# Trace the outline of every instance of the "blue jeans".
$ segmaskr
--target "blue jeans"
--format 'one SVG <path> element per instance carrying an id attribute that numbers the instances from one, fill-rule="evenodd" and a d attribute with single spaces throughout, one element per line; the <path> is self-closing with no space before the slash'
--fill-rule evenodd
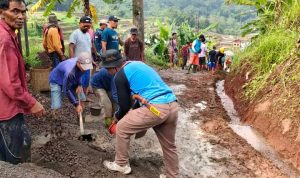
<path id="1" fill-rule="evenodd" d="M 62 86 L 59 85 L 54 83 L 50 83 L 51 97 L 51 109 L 58 109 L 62 107 Z M 81 101 L 86 101 L 86 98 L 83 92 L 82 91 L 79 95 Z"/>
<path id="2" fill-rule="evenodd" d="M 85 71 L 81 77 L 81 81 L 83 89 L 84 88 L 88 88 L 90 83 L 90 70 L 86 70 L 88 71 Z"/>
<path id="3" fill-rule="evenodd" d="M 55 52 L 51 52 L 50 55 L 50 57 L 53 63 L 53 68 L 54 68 L 60 63 L 60 59 L 58 54 Z"/>

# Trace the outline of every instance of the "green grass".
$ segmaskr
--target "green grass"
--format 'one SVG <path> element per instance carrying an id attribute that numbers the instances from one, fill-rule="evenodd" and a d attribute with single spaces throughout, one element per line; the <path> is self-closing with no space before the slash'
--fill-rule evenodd
<path id="1" fill-rule="evenodd" d="M 237 58 L 233 66 L 234 68 L 244 68 L 250 66 L 252 67 L 247 70 L 254 73 L 255 75 L 251 81 L 245 84 L 245 95 L 248 99 L 252 99 L 265 87 L 268 82 L 268 78 L 277 67 L 290 57 L 291 53 L 295 48 L 295 43 L 298 36 L 297 32 L 281 29 L 276 30 L 270 31 L 254 40 L 253 40 L 251 45 L 243 52 L 237 55 Z M 240 71 L 237 69 L 236 72 Z"/>
<path id="2" fill-rule="evenodd" d="M 151 64 L 157 66 L 164 68 L 167 68 L 168 66 L 168 62 L 167 64 L 166 60 L 161 57 L 154 54 L 153 52 L 153 48 L 147 47 L 146 46 L 145 53 L 145 58 L 146 62 Z"/>

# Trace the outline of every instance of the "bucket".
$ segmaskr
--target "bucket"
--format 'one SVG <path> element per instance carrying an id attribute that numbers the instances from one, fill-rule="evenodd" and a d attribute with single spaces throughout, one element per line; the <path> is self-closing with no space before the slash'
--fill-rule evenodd
<path id="1" fill-rule="evenodd" d="M 90 111 L 92 116 L 99 116 L 101 112 L 101 107 L 97 105 L 92 106 L 90 107 Z"/>
<path id="2" fill-rule="evenodd" d="M 31 79 L 30 81 L 31 85 L 33 91 L 37 92 L 46 91 L 50 91 L 49 80 L 48 82 L 49 75 L 51 71 L 51 66 L 50 68 L 42 69 L 36 69 L 34 68 L 30 69 L 30 73 Z"/>

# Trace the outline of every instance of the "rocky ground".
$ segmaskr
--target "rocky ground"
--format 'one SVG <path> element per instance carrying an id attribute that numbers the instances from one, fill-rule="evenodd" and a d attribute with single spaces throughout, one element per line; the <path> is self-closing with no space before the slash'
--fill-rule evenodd
<path id="1" fill-rule="evenodd" d="M 159 72 L 164 80 L 168 83 L 177 95 L 180 107 L 176 139 L 178 147 L 178 151 L 180 162 L 180 171 L 181 177 L 250 177 L 261 177 L 265 178 L 284 177 L 291 177 L 279 168 L 249 145 L 246 141 L 233 132 L 229 125 L 229 118 L 221 103 L 221 102 L 215 91 L 215 81 L 223 77 L 220 75 L 213 75 L 206 72 L 202 72 L 188 75 L 183 71 L 175 69 L 159 70 Z M 113 160 L 114 156 L 114 139 L 107 131 L 104 127 L 103 122 L 101 117 L 96 117 L 88 116 L 88 109 L 86 112 L 86 121 L 85 125 L 86 132 L 95 134 L 97 139 L 93 142 L 82 141 L 78 140 L 79 132 L 79 128 L 74 110 L 67 100 L 64 101 L 64 109 L 59 113 L 54 115 L 49 112 L 50 102 L 49 92 L 35 95 L 40 99 L 47 109 L 48 113 L 45 117 L 39 118 L 28 117 L 27 120 L 32 132 L 33 143 L 32 148 L 32 160 L 33 164 L 22 164 L 15 167 L 0 162 L 0 171 L 4 177 L 45 177 L 49 176 L 58 177 L 94 178 L 105 177 L 124 177 L 123 175 L 106 170 L 102 163 L 106 159 Z M 128 177 L 152 178 L 157 177 L 163 172 L 163 166 L 162 153 L 158 142 L 153 131 L 150 129 L 144 137 L 136 140 L 132 139 L 130 155 L 131 155 L 130 163 L 133 171 Z M 19 175 L 5 173 L 13 168 Z M 24 172 L 31 174 L 35 176 L 26 176 Z M 95 99 L 92 94 L 88 97 Z"/>

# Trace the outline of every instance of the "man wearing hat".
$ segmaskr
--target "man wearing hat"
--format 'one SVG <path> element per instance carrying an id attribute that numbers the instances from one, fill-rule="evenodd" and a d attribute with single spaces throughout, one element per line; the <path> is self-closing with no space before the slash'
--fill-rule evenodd
<path id="1" fill-rule="evenodd" d="M 53 63 L 53 67 L 56 67 L 59 63 L 61 61 L 65 59 L 64 52 L 64 45 L 62 31 L 58 25 L 58 20 L 55 14 L 53 13 L 51 13 L 48 18 L 48 23 L 47 27 L 44 28 L 43 39 L 43 45 L 44 49 L 48 52 Z"/>
<path id="2" fill-rule="evenodd" d="M 102 53 L 105 54 L 107 50 L 112 49 L 120 50 L 119 49 L 119 44 L 122 45 L 123 45 L 123 43 L 120 39 L 117 32 L 115 30 L 118 26 L 118 22 L 120 19 L 115 16 L 109 16 L 108 21 L 108 27 L 103 31 L 102 36 Z"/>
<path id="3" fill-rule="evenodd" d="M 76 112 L 78 113 L 82 112 L 82 107 L 79 103 L 78 94 L 82 93 L 81 76 L 87 71 L 93 68 L 91 53 L 83 52 L 77 57 L 66 60 L 60 63 L 50 74 L 49 79 L 51 94 L 51 109 L 56 110 L 61 108 L 62 92 L 66 94 L 71 103 L 76 107 Z"/>
<path id="4" fill-rule="evenodd" d="M 102 20 L 101 20 L 99 24 L 99 28 L 97 28 L 95 33 L 94 36 L 94 43 L 98 54 L 101 54 L 102 52 L 102 34 L 104 30 L 107 26 L 107 23 Z"/>
<path id="5" fill-rule="evenodd" d="M 130 33 L 131 35 L 125 42 L 124 49 L 125 55 L 127 59 L 127 60 L 132 61 L 144 61 L 144 43 L 137 37 L 138 33 L 138 29 L 135 27 L 134 27 L 130 29 Z"/>
<path id="6" fill-rule="evenodd" d="M 86 52 L 90 54 L 94 53 L 95 54 L 96 52 L 93 47 L 91 37 L 88 32 L 92 25 L 92 19 L 88 16 L 82 16 L 80 20 L 79 25 L 79 29 L 75 30 L 71 35 L 69 41 L 70 42 L 69 47 L 69 52 L 70 58 L 77 57 L 79 57 L 79 54 Z M 87 90 L 90 84 L 90 70 L 86 71 L 82 77 L 82 86 L 85 94 L 87 94 Z"/>
<path id="7" fill-rule="evenodd" d="M 153 128 L 157 136 L 162 147 L 165 166 L 167 177 L 177 178 L 179 175 L 178 159 L 175 142 L 175 136 L 178 114 L 178 106 L 175 95 L 154 69 L 142 62 L 138 61 L 131 61 L 125 62 L 120 53 L 116 50 L 108 50 L 105 56 L 102 57 L 103 64 L 102 66 L 107 69 L 110 74 L 115 75 L 112 82 L 112 94 L 118 105 L 118 109 L 114 116 L 116 120 L 119 120 L 116 127 L 116 144 L 115 146 L 116 154 L 114 162 L 106 161 L 103 162 L 104 166 L 110 170 L 117 171 L 127 175 L 131 172 L 131 168 L 129 164 L 129 155 L 130 137 L 135 134 L 145 131 L 150 128 Z M 152 107 L 156 109 L 155 113 L 142 104 L 136 109 L 130 110 L 132 103 L 132 96 L 133 94 L 142 98 Z"/>

